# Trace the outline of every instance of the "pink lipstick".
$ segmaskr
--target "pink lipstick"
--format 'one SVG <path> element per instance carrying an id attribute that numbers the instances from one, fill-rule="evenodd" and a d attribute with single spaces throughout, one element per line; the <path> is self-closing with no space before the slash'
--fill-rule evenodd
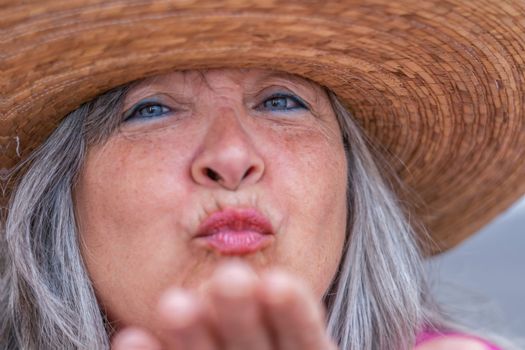
<path id="1" fill-rule="evenodd" d="M 201 223 L 195 237 L 198 241 L 208 248 L 224 255 L 246 255 L 261 250 L 271 244 L 274 238 L 274 233 L 271 224 L 267 218 L 255 209 L 226 209 L 214 213 Z"/>

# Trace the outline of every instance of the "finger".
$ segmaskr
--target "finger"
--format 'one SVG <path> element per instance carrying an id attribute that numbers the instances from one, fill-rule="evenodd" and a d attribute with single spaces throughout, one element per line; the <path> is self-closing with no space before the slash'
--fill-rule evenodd
<path id="1" fill-rule="evenodd" d="M 210 319 L 206 312 L 203 303 L 194 295 L 181 289 L 174 288 L 166 292 L 161 298 L 159 304 L 159 312 L 161 320 L 163 324 L 163 333 L 170 345 L 170 349 L 199 350 L 214 350 L 218 349 L 217 342 L 210 329 Z"/>
<path id="2" fill-rule="evenodd" d="M 275 337 L 275 341 L 279 350 L 288 350 L 301 349 L 306 350 L 329 349 L 335 349 L 334 343 L 330 341 L 325 329 L 324 311 L 320 303 L 306 285 L 288 274 L 278 271 L 273 271 L 262 276 L 259 292 L 265 315 Z"/>
<path id="3" fill-rule="evenodd" d="M 246 265 L 240 262 L 230 262 L 220 267 L 215 273 L 211 283 L 210 292 L 211 303 L 214 311 L 215 324 L 222 344 L 221 349 L 230 350 L 268 350 L 272 348 L 269 334 L 262 319 L 260 308 L 255 294 L 255 290 L 258 283 L 258 279 L 254 272 Z"/>
<path id="4" fill-rule="evenodd" d="M 121 331 L 114 336 L 112 343 L 111 350 L 160 350 L 161 348 L 160 344 L 155 338 L 145 331 L 138 328 L 128 328 Z"/>

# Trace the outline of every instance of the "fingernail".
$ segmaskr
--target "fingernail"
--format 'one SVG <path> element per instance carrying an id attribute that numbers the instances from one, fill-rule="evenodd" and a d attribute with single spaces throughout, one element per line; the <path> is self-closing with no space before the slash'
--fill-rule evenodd
<path id="1" fill-rule="evenodd" d="M 273 271 L 266 274 L 263 279 L 263 288 L 266 298 L 268 302 L 277 304 L 286 302 L 290 294 L 292 281 L 289 275 L 283 272 L 279 271 Z"/>
<path id="2" fill-rule="evenodd" d="M 175 288 L 168 291 L 162 296 L 159 302 L 159 306 L 160 312 L 164 319 L 169 322 L 169 327 L 182 328 L 189 326 L 196 318 L 198 311 L 197 302 L 194 296 L 184 290 Z"/>
<path id="3" fill-rule="evenodd" d="M 256 276 L 249 266 L 243 263 L 235 261 L 231 261 L 222 265 L 216 270 L 214 280 L 220 294 L 226 297 L 240 297 L 248 295 L 253 290 L 256 278 Z"/>

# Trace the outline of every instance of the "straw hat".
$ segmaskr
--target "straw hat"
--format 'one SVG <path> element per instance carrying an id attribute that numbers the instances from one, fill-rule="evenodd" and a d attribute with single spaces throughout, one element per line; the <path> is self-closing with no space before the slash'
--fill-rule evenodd
<path id="1" fill-rule="evenodd" d="M 1 163 L 5 171 L 24 158 L 47 137 L 67 113 L 106 90 L 139 78 L 172 70 L 220 67 L 257 67 L 288 71 L 311 79 L 335 91 L 348 106 L 373 142 L 380 145 L 402 179 L 421 201 L 416 211 L 439 245 L 431 247 L 433 253 L 450 248 L 480 228 L 525 193 L 525 2 L 521 0 L 401 0 L 285 1 L 261 0 L 245 1 L 190 0 L 176 1 L 40 0 L 2 7 L 2 111 L 0 125 L 2 146 Z"/>

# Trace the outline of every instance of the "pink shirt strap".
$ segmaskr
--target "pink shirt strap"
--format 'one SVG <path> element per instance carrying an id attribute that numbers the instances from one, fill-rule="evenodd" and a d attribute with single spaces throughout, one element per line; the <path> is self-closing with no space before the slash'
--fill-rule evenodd
<path id="1" fill-rule="evenodd" d="M 487 350 L 502 350 L 502 349 L 484 340 L 477 337 L 465 334 L 460 333 L 446 332 L 442 333 L 430 332 L 422 332 L 417 338 L 416 345 L 419 345 L 431 340 L 447 337 L 460 337 L 478 340 L 487 346 Z"/>

